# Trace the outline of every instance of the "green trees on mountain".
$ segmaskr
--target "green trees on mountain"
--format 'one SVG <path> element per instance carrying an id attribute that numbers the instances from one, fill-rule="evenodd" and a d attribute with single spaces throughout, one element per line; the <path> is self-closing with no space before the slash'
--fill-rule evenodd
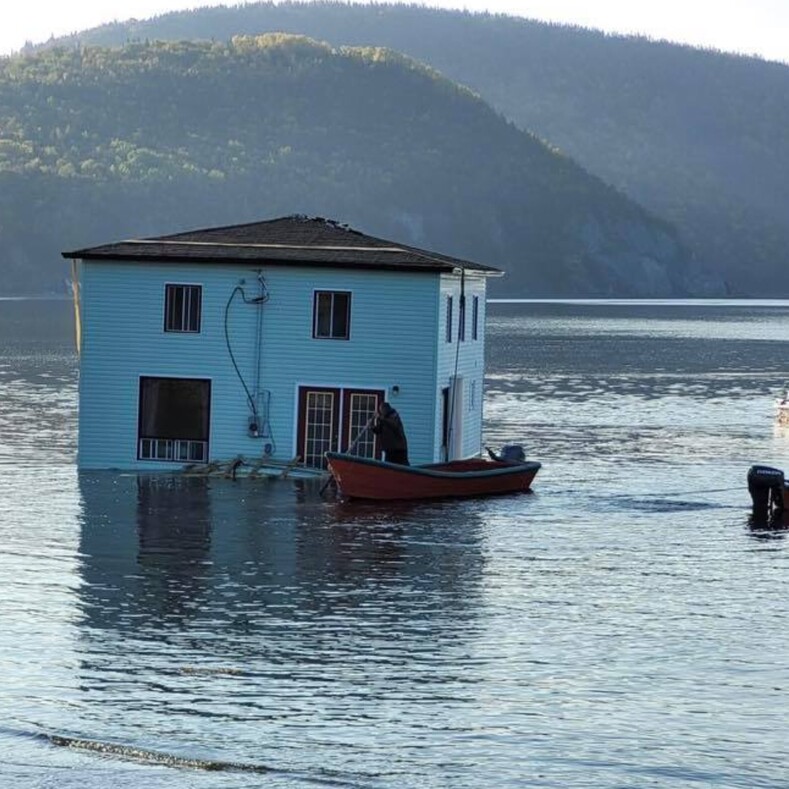
<path id="1" fill-rule="evenodd" d="M 80 34 L 69 41 L 115 44 L 146 38 L 181 38 L 229 40 L 234 34 L 281 30 L 304 34 L 338 45 L 378 45 L 396 49 L 431 65 L 452 80 L 467 85 L 510 120 L 563 151 L 588 170 L 678 227 L 697 259 L 716 269 L 742 294 L 783 295 L 789 287 L 789 66 L 692 48 L 497 15 L 442 11 L 412 5 L 350 5 L 343 2 L 281 3 L 266 2 L 169 14 L 149 20 L 110 25 Z"/>
<path id="2" fill-rule="evenodd" d="M 116 49 L 88 47 L 56 48 L 0 61 L 0 255 L 4 292 L 55 287 L 65 271 L 56 258 L 59 250 L 135 236 L 157 235 L 196 227 L 245 222 L 292 212 L 335 217 L 367 232 L 508 268 L 507 292 L 536 295 L 571 294 L 673 295 L 716 284 L 701 278 L 671 229 L 612 188 L 508 122 L 468 90 L 408 58 L 384 48 L 335 48 L 299 35 L 267 34 L 235 37 L 229 41 L 132 43 Z"/>

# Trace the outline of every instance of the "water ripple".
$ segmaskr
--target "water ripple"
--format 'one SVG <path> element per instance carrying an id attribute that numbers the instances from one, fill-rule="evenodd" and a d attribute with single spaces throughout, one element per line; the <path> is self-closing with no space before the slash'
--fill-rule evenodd
<path id="1" fill-rule="evenodd" d="M 776 337 L 789 335 L 789 312 L 738 312 L 732 320 L 711 307 L 695 319 L 673 313 L 615 315 L 543 306 L 528 315 L 492 319 L 485 433 L 492 447 L 515 439 L 544 464 L 531 495 L 393 506 L 325 503 L 309 483 L 152 478 L 75 472 L 76 368 L 72 350 L 55 344 L 47 351 L 35 336 L 0 353 L 0 463 L 3 469 L 0 570 L 0 699 L 6 728 L 0 728 L 2 789 L 148 787 L 155 789 L 269 787 L 289 789 L 318 782 L 378 789 L 510 787 L 785 787 L 789 750 L 785 745 L 789 598 L 786 594 L 789 542 L 781 523 L 762 530 L 750 523 L 744 472 L 753 461 L 784 465 L 789 439 L 772 424 L 772 397 L 789 376 L 776 351 Z"/>

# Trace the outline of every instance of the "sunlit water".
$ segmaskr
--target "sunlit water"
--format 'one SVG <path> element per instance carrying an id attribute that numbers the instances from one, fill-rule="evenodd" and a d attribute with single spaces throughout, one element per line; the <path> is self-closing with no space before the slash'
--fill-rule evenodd
<path id="1" fill-rule="evenodd" d="M 789 555 L 784 531 L 752 529 L 744 474 L 758 460 L 789 469 L 789 437 L 773 425 L 773 400 L 789 378 L 789 304 L 735 306 L 540 304 L 493 307 L 489 322 L 486 440 L 493 447 L 515 439 L 544 464 L 532 495 L 391 507 L 323 502 L 314 483 L 180 479 L 75 473 L 77 363 L 72 351 L 69 304 L 61 302 L 0 302 L 0 541 L 0 788 L 191 787 L 781 787 L 789 787 Z"/>

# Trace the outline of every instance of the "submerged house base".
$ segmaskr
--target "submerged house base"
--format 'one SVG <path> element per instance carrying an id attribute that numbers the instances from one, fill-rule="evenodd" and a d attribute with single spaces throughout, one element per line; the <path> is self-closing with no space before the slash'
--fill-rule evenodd
<path id="1" fill-rule="evenodd" d="M 180 470 L 184 476 L 195 477 L 218 477 L 232 480 L 265 478 L 274 479 L 320 479 L 325 477 L 325 472 L 322 468 L 305 466 L 298 456 L 287 462 L 279 461 L 269 457 L 264 457 L 260 459 L 250 459 L 242 457 L 238 457 L 228 461 L 215 460 L 205 464 L 187 464 Z"/>

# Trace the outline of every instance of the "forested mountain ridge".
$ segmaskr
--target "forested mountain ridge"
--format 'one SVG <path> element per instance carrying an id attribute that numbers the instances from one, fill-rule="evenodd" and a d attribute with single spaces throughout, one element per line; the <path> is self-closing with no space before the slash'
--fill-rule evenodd
<path id="1" fill-rule="evenodd" d="M 217 42 L 136 43 L 119 48 L 53 49 L 0 61 L 0 247 L 4 293 L 50 288 L 66 273 L 56 260 L 57 251 L 116 240 L 299 213 L 328 216 L 375 234 L 508 269 L 506 292 L 513 295 L 678 295 L 721 286 L 716 279 L 703 279 L 670 226 L 500 116 L 474 94 L 410 59 L 383 48 L 337 49 L 301 36 L 269 34 Z"/>
<path id="2" fill-rule="evenodd" d="M 378 4 L 372 6 L 320 3 L 249 4 L 233 8 L 208 8 L 108 26 L 77 35 L 73 41 L 113 44 L 136 38 L 229 38 L 232 34 L 274 29 L 302 33 L 337 44 L 389 46 L 430 64 L 451 79 L 469 86 L 505 116 L 561 149 L 589 170 L 676 226 L 702 262 L 717 269 L 738 294 L 789 295 L 789 66 L 689 47 L 501 16 Z"/>

